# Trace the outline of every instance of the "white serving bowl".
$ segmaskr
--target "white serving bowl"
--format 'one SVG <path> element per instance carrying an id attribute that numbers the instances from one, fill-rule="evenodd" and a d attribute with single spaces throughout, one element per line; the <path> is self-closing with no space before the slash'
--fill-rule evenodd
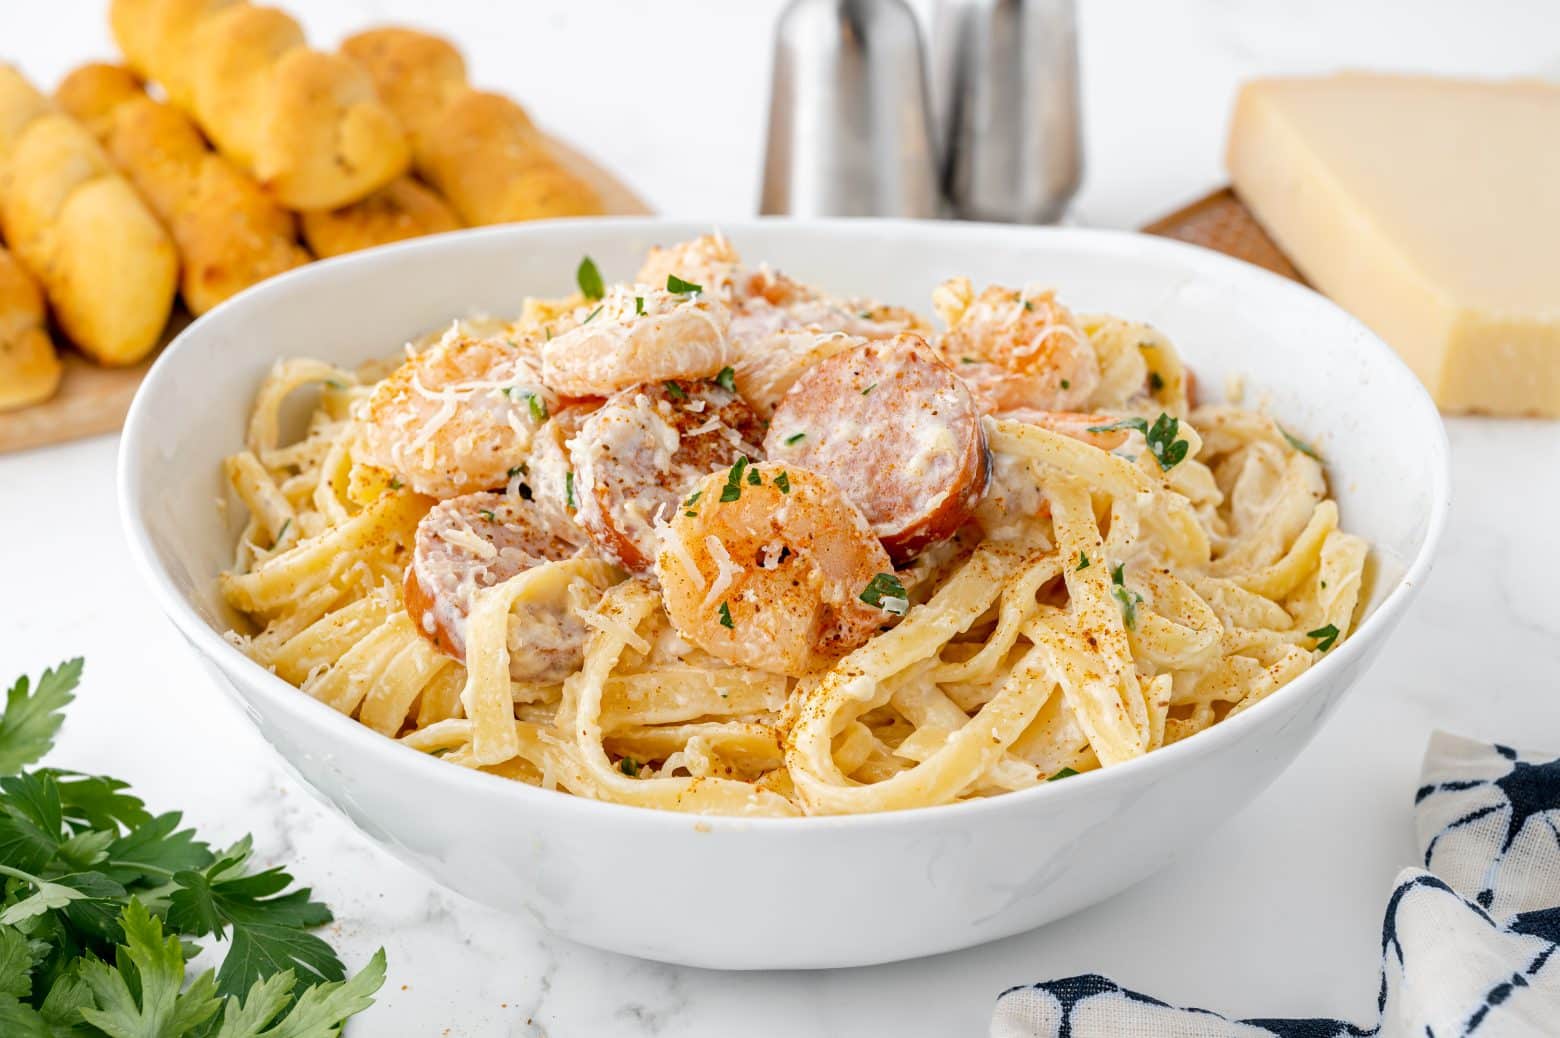
<path id="1" fill-rule="evenodd" d="M 215 588 L 238 526 L 213 505 L 225 493 L 219 460 L 240 446 L 255 388 L 276 359 L 304 354 L 348 366 L 395 351 L 406 339 L 468 313 L 514 314 L 526 295 L 570 292 L 579 257 L 591 254 L 609 279 L 631 277 L 647 247 L 704 233 L 708 225 L 645 218 L 545 223 L 456 232 L 312 265 L 252 289 L 191 325 L 157 362 L 133 404 L 119 459 L 123 519 L 133 555 L 168 615 L 302 779 L 383 847 L 453 890 L 587 944 L 671 963 L 733 969 L 859 966 L 947 951 L 1021 932 L 1099 901 L 1146 877 L 1250 801 L 1290 763 L 1380 650 L 1425 576 L 1448 506 L 1447 446 L 1438 413 L 1412 374 L 1371 332 L 1319 295 L 1251 266 L 1190 246 L 1127 233 L 910 222 L 741 222 L 724 228 L 742 253 L 834 291 L 927 309 L 931 289 L 947 276 L 1055 286 L 1069 306 L 1148 321 L 1165 331 L 1195 369 L 1206 395 L 1240 374 L 1248 393 L 1322 450 L 1346 528 L 1372 542 L 1375 563 L 1366 615 L 1357 632 L 1289 686 L 1211 730 L 1118 767 L 978 802 L 862 817 L 744 820 L 679 815 L 576 798 L 461 769 L 403 747 L 332 711 L 250 661 L 221 637 L 232 619 Z"/>

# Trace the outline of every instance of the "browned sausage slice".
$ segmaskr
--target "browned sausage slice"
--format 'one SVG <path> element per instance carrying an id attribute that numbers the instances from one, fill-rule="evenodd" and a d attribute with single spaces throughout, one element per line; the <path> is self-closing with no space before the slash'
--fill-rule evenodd
<path id="1" fill-rule="evenodd" d="M 712 382 L 687 380 L 640 384 L 617 393 L 587 418 L 569 444 L 577 522 L 586 530 L 602 555 L 637 573 L 649 572 L 657 550 L 655 522 L 658 513 L 669 520 L 694 482 L 713 471 L 727 468 L 742 456 L 755 460 L 761 456 L 762 426 L 752 409 L 735 393 Z"/>
<path id="2" fill-rule="evenodd" d="M 919 336 L 906 334 L 827 357 L 806 371 L 790 388 L 775 413 L 764 444 L 770 460 L 798 465 L 826 475 L 863 512 L 895 562 L 902 565 L 925 547 L 951 536 L 971 515 L 986 486 L 990 464 L 979 412 L 969 389 Z"/>
<path id="3" fill-rule="evenodd" d="M 566 560 L 591 551 L 586 535 L 559 510 L 539 502 L 499 493 L 477 493 L 447 500 L 435 506 L 418 524 L 412 563 L 406 570 L 403 588 L 406 609 L 420 631 L 448 655 L 464 662 L 466 621 L 476 593 L 545 562 Z M 510 642 L 520 650 L 511 653 L 511 675 L 520 680 L 561 679 L 579 667 L 588 628 L 569 611 L 538 609 L 511 618 Z"/>

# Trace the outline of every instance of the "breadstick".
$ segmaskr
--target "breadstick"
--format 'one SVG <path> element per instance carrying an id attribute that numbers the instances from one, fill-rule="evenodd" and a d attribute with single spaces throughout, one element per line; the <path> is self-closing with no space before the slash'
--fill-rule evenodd
<path id="1" fill-rule="evenodd" d="M 308 253 L 297 244 L 293 216 L 270 199 L 249 176 L 209 149 L 192 123 L 176 109 L 150 99 L 127 69 L 92 63 L 73 71 L 56 90 L 56 101 L 92 131 L 169 230 L 181 254 L 181 292 L 188 308 L 198 316 L 251 284 L 310 261 Z"/>
<path id="2" fill-rule="evenodd" d="M 600 214 L 604 209 L 594 189 L 557 161 L 547 142 L 519 105 L 504 97 L 470 88 L 459 52 L 439 38 L 408 29 L 382 28 L 355 35 L 344 42 L 342 51 L 367 69 L 382 97 L 406 127 L 412 140 L 414 164 L 420 175 L 443 194 L 466 223 L 477 225 L 560 216 Z"/>
<path id="3" fill-rule="evenodd" d="M 162 226 L 84 126 L 52 107 L 14 68 L 0 64 L 0 228 L 15 255 L 41 283 L 61 328 L 85 353 L 105 364 L 133 364 L 155 346 L 169 315 L 175 293 L 178 263 L 175 248 Z"/>
<path id="4" fill-rule="evenodd" d="M 46 315 L 42 294 L 34 281 L 8 251 L 0 246 L 0 412 L 23 407 L 49 399 L 57 389 L 61 375 L 61 365 L 45 326 Z"/>
<path id="5" fill-rule="evenodd" d="M 350 60 L 308 48 L 300 26 L 284 12 L 235 0 L 112 0 L 109 19 L 130 65 L 140 76 L 162 83 L 172 103 L 190 113 L 222 154 L 253 175 L 279 203 L 297 210 L 333 209 L 364 198 L 402 174 L 409 164 L 408 144 L 394 116 L 379 100 L 368 77 Z"/>
<path id="6" fill-rule="evenodd" d="M 340 209 L 301 213 L 304 236 L 314 255 L 324 258 L 415 237 L 458 229 L 461 223 L 444 199 L 426 185 L 411 177 L 402 177 L 368 198 Z"/>

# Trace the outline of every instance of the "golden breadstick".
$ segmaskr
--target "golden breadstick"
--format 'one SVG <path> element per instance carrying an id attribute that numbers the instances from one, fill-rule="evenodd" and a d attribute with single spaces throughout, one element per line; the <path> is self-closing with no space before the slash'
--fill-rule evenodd
<path id="1" fill-rule="evenodd" d="M 92 130 L 172 234 L 182 262 L 181 289 L 186 305 L 198 316 L 250 285 L 309 261 L 309 254 L 297 244 L 293 216 L 266 196 L 249 176 L 209 149 L 192 123 L 180 112 L 147 96 L 127 69 L 93 63 L 75 70 L 60 84 L 55 96 L 60 106 Z"/>
<path id="2" fill-rule="evenodd" d="M 178 272 L 177 253 L 165 230 L 128 182 L 117 171 L 91 134 L 73 119 L 55 109 L 14 68 L 0 64 L 0 227 L 17 258 L 39 279 L 64 333 L 93 358 L 108 364 L 131 364 L 147 354 L 155 345 L 171 310 Z"/>
<path id="3" fill-rule="evenodd" d="M 519 105 L 500 95 L 474 90 L 467 84 L 464 65 L 455 49 L 439 38 L 408 29 L 382 28 L 355 35 L 343 43 L 343 52 L 366 68 L 383 97 L 412 137 L 414 163 L 420 175 L 444 195 L 465 222 L 476 225 L 561 216 L 599 214 L 604 210 L 595 190 L 556 160 L 547 142 Z"/>
<path id="4" fill-rule="evenodd" d="M 8 251 L 0 246 L 0 411 L 24 407 L 48 399 L 57 390 L 61 375 L 61 365 L 46 329 L 46 314 L 42 294 L 34 281 Z"/>
<path id="5" fill-rule="evenodd" d="M 364 198 L 404 173 L 410 160 L 406 139 L 394 117 L 376 96 L 370 79 L 350 59 L 309 49 L 299 25 L 284 12 L 233 0 L 112 0 L 110 16 L 115 35 L 131 66 L 141 76 L 161 82 L 173 103 L 191 114 L 220 151 L 255 177 L 275 199 L 290 208 L 304 210 L 336 208 Z"/>
<path id="6" fill-rule="evenodd" d="M 403 177 L 366 199 L 339 209 L 300 213 L 305 240 L 315 255 L 324 258 L 415 237 L 458 229 L 462 225 L 447 203 L 431 188 L 411 177 Z"/>

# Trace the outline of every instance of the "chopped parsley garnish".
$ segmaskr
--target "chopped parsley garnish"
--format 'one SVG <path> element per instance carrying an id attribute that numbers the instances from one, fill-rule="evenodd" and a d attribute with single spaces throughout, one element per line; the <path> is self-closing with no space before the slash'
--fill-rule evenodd
<path id="1" fill-rule="evenodd" d="M 390 490 L 398 490 L 402 488 L 404 484 L 402 482 L 399 478 L 392 478 L 389 484 Z"/>
<path id="2" fill-rule="evenodd" d="M 720 502 L 725 503 L 736 501 L 740 498 L 743 474 L 750 463 L 745 456 L 741 456 L 732 466 L 728 475 L 728 480 L 721 493 Z"/>
<path id="3" fill-rule="evenodd" d="M 861 391 L 861 395 L 865 396 L 870 394 L 876 387 L 877 383 L 870 384 Z"/>
<path id="4" fill-rule="evenodd" d="M 1148 378 L 1148 383 L 1151 391 L 1156 393 L 1161 391 L 1165 385 L 1163 377 L 1156 371 L 1150 371 Z"/>
<path id="5" fill-rule="evenodd" d="M 702 495 L 702 490 L 696 490 L 685 500 L 684 505 L 685 508 L 691 508 L 698 502 Z"/>
<path id="6" fill-rule="evenodd" d="M 1064 767 L 1056 773 L 1048 778 L 1047 781 L 1054 781 L 1078 775 L 1079 772 L 1069 767 Z"/>
<path id="7" fill-rule="evenodd" d="M 790 490 L 790 484 L 788 474 L 784 471 L 782 471 L 775 476 L 773 481 L 775 486 L 784 494 L 789 494 Z"/>
<path id="8" fill-rule="evenodd" d="M 1087 568 L 1092 564 L 1085 552 L 1080 551 L 1079 556 L 1080 561 L 1075 568 L 1077 570 L 1082 570 Z"/>
<path id="9" fill-rule="evenodd" d="M 716 376 L 715 381 L 720 387 L 730 392 L 736 392 L 735 381 L 735 374 L 734 369 L 730 366 L 725 366 Z"/>
<path id="10" fill-rule="evenodd" d="M 636 316 L 645 314 L 644 299 L 642 296 L 635 296 L 635 312 Z"/>
<path id="11" fill-rule="evenodd" d="M 570 469 L 565 476 L 565 484 L 566 496 L 565 501 L 567 509 L 572 510 L 576 508 L 574 488 L 574 473 Z"/>
<path id="12" fill-rule="evenodd" d="M 1032 312 L 1034 308 L 1032 301 L 1024 300 L 1023 305 L 1024 310 Z"/>
<path id="13" fill-rule="evenodd" d="M 292 521 L 289 517 L 281 526 L 278 530 L 273 540 L 273 544 L 280 543 L 290 526 Z"/>
<path id="14" fill-rule="evenodd" d="M 908 611 L 908 599 L 906 591 L 900 579 L 893 573 L 877 573 L 859 596 L 863 602 L 896 615 L 902 616 Z"/>
<path id="15" fill-rule="evenodd" d="M 1069 389 L 1071 384 L 1069 379 L 1064 378 L 1060 380 L 1060 385 L 1062 389 Z"/>
<path id="16" fill-rule="evenodd" d="M 674 294 L 693 295 L 703 292 L 702 286 L 686 281 L 674 274 L 668 274 L 666 290 Z"/>
<path id="17" fill-rule="evenodd" d="M 599 305 L 588 314 L 581 323 L 583 324 L 587 324 L 600 314 L 604 306 L 604 304 Z"/>
<path id="18" fill-rule="evenodd" d="M 749 468 L 747 472 L 747 481 L 750 485 L 757 486 L 761 486 L 761 474 L 754 468 Z"/>
<path id="19" fill-rule="evenodd" d="M 719 623 L 728 629 L 734 629 L 734 623 L 730 612 L 728 603 L 723 601 L 718 610 Z"/>
<path id="20" fill-rule="evenodd" d="M 1188 441 L 1176 439 L 1179 429 L 1179 420 L 1162 412 L 1151 427 L 1142 417 L 1130 417 L 1104 425 L 1088 427 L 1087 431 L 1091 433 L 1109 432 L 1124 429 L 1132 429 L 1144 434 L 1151 453 L 1163 471 L 1168 471 L 1185 459 L 1189 446 Z"/>
<path id="21" fill-rule="evenodd" d="M 804 431 L 795 433 L 785 438 L 783 442 L 787 446 L 791 446 L 801 441 L 806 435 Z"/>
<path id="22" fill-rule="evenodd" d="M 625 775 L 631 777 L 637 777 L 640 769 L 640 765 L 633 757 L 623 757 L 619 763 L 619 769 Z"/>
<path id="23" fill-rule="evenodd" d="M 576 280 L 581 293 L 586 298 L 592 300 L 601 300 L 604 295 L 604 285 L 602 277 L 594 261 L 587 255 L 581 261 L 576 272 Z"/>
<path id="24" fill-rule="evenodd" d="M 1332 647 L 1340 635 L 1338 628 L 1333 624 L 1329 623 L 1323 627 L 1307 632 L 1306 636 L 1318 640 L 1316 649 L 1324 653 Z"/>
<path id="25" fill-rule="evenodd" d="M 1142 595 L 1127 588 L 1124 583 L 1124 564 L 1119 564 L 1112 569 L 1112 594 L 1121 606 L 1125 625 L 1128 630 L 1135 630 L 1137 616 L 1135 607 L 1143 601 Z"/>
<path id="26" fill-rule="evenodd" d="M 479 510 L 479 514 L 488 522 L 496 522 L 496 516 L 494 512 L 490 510 L 482 509 L 484 510 Z"/>
<path id="27" fill-rule="evenodd" d="M 964 364 L 972 364 L 976 363 L 976 359 L 972 357 L 968 356 L 961 356 L 960 361 Z"/>
<path id="28" fill-rule="evenodd" d="M 529 394 L 528 406 L 530 413 L 534 421 L 538 423 L 544 422 L 548 416 L 548 410 L 545 401 L 538 395 L 534 393 Z"/>
<path id="29" fill-rule="evenodd" d="M 1292 435 L 1280 425 L 1275 422 L 1277 429 L 1290 446 L 1296 450 L 1318 461 L 1323 460 L 1314 447 Z"/>
<path id="30" fill-rule="evenodd" d="M 340 391 L 341 390 L 345 390 L 347 387 L 345 383 L 339 380 L 333 379 L 328 379 L 325 384 L 331 389 Z"/>
<path id="31" fill-rule="evenodd" d="M 688 397 L 687 393 L 676 381 L 666 381 L 664 386 L 668 394 L 673 398 L 679 401 L 685 401 Z"/>
<path id="32" fill-rule="evenodd" d="M 523 463 L 512 467 L 507 470 L 507 477 L 512 479 L 527 472 L 527 466 Z"/>

